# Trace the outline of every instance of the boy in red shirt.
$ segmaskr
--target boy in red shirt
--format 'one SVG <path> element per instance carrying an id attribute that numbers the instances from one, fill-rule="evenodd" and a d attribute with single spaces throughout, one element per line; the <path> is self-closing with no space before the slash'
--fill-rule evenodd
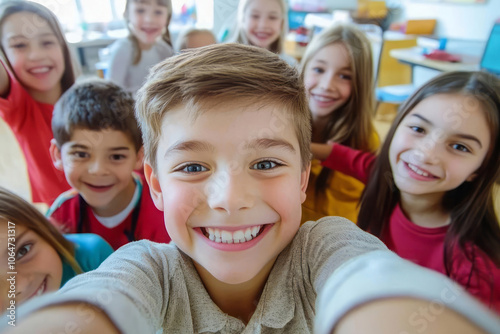
<path id="1" fill-rule="evenodd" d="M 116 85 L 102 80 L 92 80 L 76 85 L 66 92 L 55 105 L 52 123 L 54 138 L 51 143 L 50 151 L 53 162 L 56 168 L 63 171 L 68 182 L 74 188 L 61 194 L 52 205 L 47 214 L 54 223 L 61 226 L 64 232 L 73 233 L 85 232 L 98 234 L 111 244 L 115 249 L 131 241 L 142 239 L 168 243 L 170 239 L 164 227 L 162 212 L 155 207 L 151 199 L 149 188 L 143 176 L 133 171 L 142 168 L 143 156 L 141 133 L 134 116 L 134 102 L 132 96 Z"/>

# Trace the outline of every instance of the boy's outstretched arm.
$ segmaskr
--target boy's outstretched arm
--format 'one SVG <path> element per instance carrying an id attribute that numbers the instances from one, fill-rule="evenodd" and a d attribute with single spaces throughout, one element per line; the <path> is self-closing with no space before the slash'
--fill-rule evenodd
<path id="1" fill-rule="evenodd" d="M 398 333 L 410 333 L 417 332 L 423 326 L 417 326 L 409 320 L 417 310 L 424 310 L 429 307 L 429 301 L 422 300 L 414 298 L 407 297 L 403 298 L 396 298 L 382 299 L 367 303 L 356 308 L 341 318 L 339 322 L 332 331 L 332 334 L 349 334 L 368 333 L 375 334 Z M 439 313 L 439 318 L 430 315 L 430 319 L 435 321 L 428 321 L 425 327 L 424 333 L 457 333 L 478 334 L 487 333 L 468 319 L 455 312 L 449 308 L 445 307 Z"/>
<path id="2" fill-rule="evenodd" d="M 435 333 L 497 333 L 500 326 L 500 319 L 460 286 L 444 275 L 402 259 L 392 252 L 384 251 L 373 251 L 353 259 L 338 268 L 330 277 L 319 294 L 316 310 L 315 334 L 346 333 L 420 333 L 424 332 Z"/>
<path id="3" fill-rule="evenodd" d="M 25 333 L 83 333 L 117 334 L 119 331 L 113 324 L 109 318 L 99 309 L 89 304 L 79 303 L 70 303 L 46 308 L 32 314 L 26 319 L 5 332 L 6 334 Z"/>

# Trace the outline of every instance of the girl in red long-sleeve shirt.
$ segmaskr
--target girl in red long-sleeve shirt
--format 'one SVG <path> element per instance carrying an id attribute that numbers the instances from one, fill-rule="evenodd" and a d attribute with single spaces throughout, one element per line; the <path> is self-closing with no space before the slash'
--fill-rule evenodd
<path id="1" fill-rule="evenodd" d="M 404 258 L 447 275 L 462 285 L 491 308 L 500 314 L 500 226 L 494 210 L 493 199 L 493 187 L 500 174 L 500 79 L 483 72 L 452 72 L 440 76 L 426 84 L 405 102 L 394 122 L 378 157 L 337 144 L 330 146 L 313 145 L 313 154 L 323 160 L 323 165 L 356 177 L 367 184 L 362 197 L 358 225 L 382 239 L 388 247 Z"/>

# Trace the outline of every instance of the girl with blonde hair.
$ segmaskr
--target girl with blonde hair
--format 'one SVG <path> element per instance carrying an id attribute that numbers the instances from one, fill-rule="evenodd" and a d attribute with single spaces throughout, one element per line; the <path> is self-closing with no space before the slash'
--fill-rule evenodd
<path id="1" fill-rule="evenodd" d="M 360 150 L 375 152 L 380 142 L 372 122 L 374 111 L 373 78 L 373 63 L 370 44 L 365 34 L 353 25 L 336 25 L 324 29 L 320 34 L 316 35 L 308 46 L 301 63 L 302 74 L 309 101 L 309 106 L 312 117 L 312 143 L 323 144 L 332 141 Z M 358 211 L 358 204 L 364 187 L 361 182 L 340 172 L 334 172 L 322 166 L 318 158 L 317 146 L 312 145 L 313 158 L 306 201 L 303 205 L 303 221 L 316 220 L 324 216 L 343 216 L 356 223 Z"/>
<path id="2" fill-rule="evenodd" d="M 298 63 L 294 58 L 284 53 L 284 44 L 287 33 L 288 33 L 287 4 L 286 0 L 240 0 L 238 7 L 236 28 L 231 41 L 248 45 L 252 45 L 264 48 L 274 53 L 279 54 L 281 58 L 294 67 Z"/>

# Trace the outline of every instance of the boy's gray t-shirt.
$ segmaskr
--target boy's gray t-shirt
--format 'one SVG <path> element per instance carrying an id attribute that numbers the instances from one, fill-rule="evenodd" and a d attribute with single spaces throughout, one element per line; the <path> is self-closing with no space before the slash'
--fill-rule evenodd
<path id="1" fill-rule="evenodd" d="M 362 231 L 349 221 L 338 217 L 326 217 L 317 222 L 309 222 L 303 225 L 290 245 L 284 249 L 275 262 L 252 319 L 246 326 L 239 320 L 222 313 L 209 297 L 190 259 L 174 246 L 141 241 L 124 246 L 109 257 L 98 270 L 80 275 L 69 281 L 61 291 L 31 300 L 17 310 L 17 319 L 21 320 L 28 314 L 42 307 L 68 302 L 76 303 L 87 302 L 96 305 L 105 312 L 122 333 L 311 333 L 315 321 L 314 331 L 318 334 L 328 334 L 341 317 L 355 307 L 375 299 L 406 296 L 428 300 L 430 305 L 445 305 L 489 333 L 498 333 L 500 319 L 459 286 L 444 275 L 406 261 L 386 249 L 378 239 Z M 95 315 L 89 308 L 77 307 L 77 312 L 84 321 L 92 321 Z M 0 331 L 8 327 L 5 313 L 4 322 L 0 323 Z M 65 329 L 75 328 L 75 324 L 68 320 Z"/>
<path id="2" fill-rule="evenodd" d="M 138 241 L 124 246 L 113 254 L 95 271 L 79 275 L 67 283 L 58 293 L 35 300 L 26 312 L 50 304 L 71 301 L 85 301 L 101 307 L 123 333 L 153 333 L 161 329 L 167 333 L 312 333 L 317 295 L 332 272 L 347 261 L 364 253 L 387 248 L 376 237 L 364 232 L 348 220 L 338 217 L 326 217 L 316 222 L 308 222 L 301 227 L 291 243 L 279 255 L 268 278 L 255 312 L 247 326 L 240 320 L 224 314 L 210 298 L 190 258 L 181 252 L 175 245 L 160 244 L 147 241 Z"/>

